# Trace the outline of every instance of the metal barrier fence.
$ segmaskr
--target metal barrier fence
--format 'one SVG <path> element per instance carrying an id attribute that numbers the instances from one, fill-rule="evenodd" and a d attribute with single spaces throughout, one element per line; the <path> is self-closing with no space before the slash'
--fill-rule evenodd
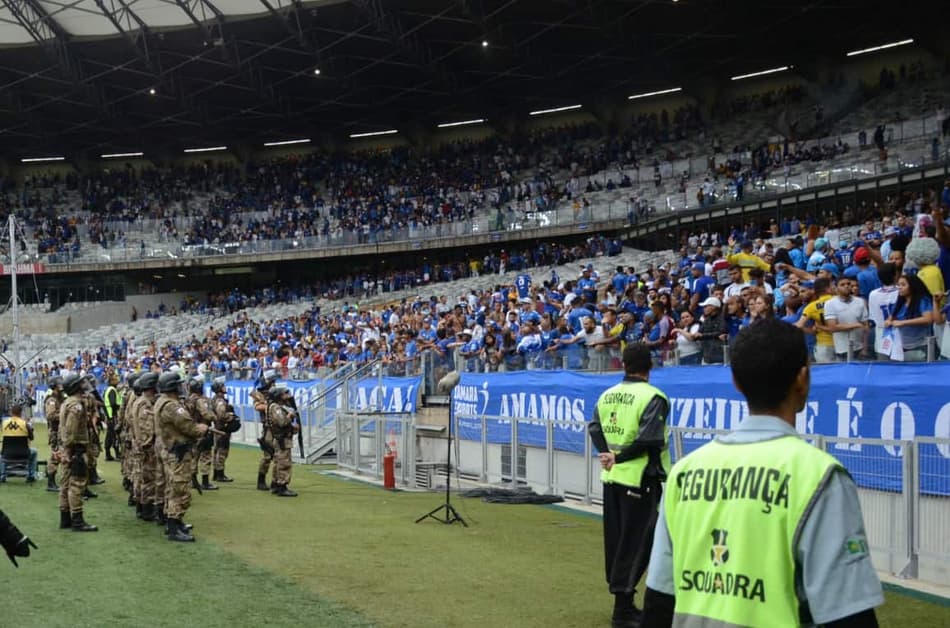
<path id="1" fill-rule="evenodd" d="M 925 492 L 922 488 L 950 476 L 950 438 L 919 437 L 912 441 L 834 437 L 808 434 L 807 440 L 836 458 L 855 479 L 875 566 L 903 578 L 916 578 L 936 582 L 946 582 L 950 569 L 950 496 Z M 539 491 L 569 496 L 588 504 L 601 502 L 602 490 L 599 480 L 600 468 L 589 438 L 585 434 L 583 453 L 573 453 L 555 448 L 555 429 L 587 429 L 575 421 L 460 414 L 453 417 L 453 433 L 457 434 L 457 421 L 480 426 L 480 436 L 471 440 L 458 439 L 456 465 L 460 475 L 482 482 L 526 484 Z M 669 446 L 674 462 L 726 431 L 722 430 L 672 427 Z M 525 444 L 519 440 L 519 424 L 545 425 L 545 445 Z M 510 426 L 510 441 L 504 444 L 489 442 L 487 424 L 493 420 Z M 901 471 L 896 478 L 884 471 L 895 457 L 902 460 Z M 880 485 L 883 478 L 896 483 L 900 490 L 867 488 Z"/>
<path id="2" fill-rule="evenodd" d="M 415 413 L 347 412 L 341 412 L 335 415 L 337 466 L 357 474 L 367 475 L 380 480 L 383 476 L 384 455 L 395 454 L 395 478 L 398 485 L 407 486 L 415 482 L 416 442 Z"/>

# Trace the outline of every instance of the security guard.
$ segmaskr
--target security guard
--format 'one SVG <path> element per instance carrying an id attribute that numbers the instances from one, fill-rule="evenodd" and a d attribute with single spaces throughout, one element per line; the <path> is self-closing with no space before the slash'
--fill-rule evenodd
<path id="1" fill-rule="evenodd" d="M 104 428 L 102 418 L 104 411 L 104 405 L 101 401 L 96 389 L 97 383 L 96 379 L 92 374 L 88 374 L 84 377 L 87 383 L 84 395 L 84 402 L 86 406 L 86 415 L 89 422 L 89 445 L 87 451 L 89 470 L 89 485 L 96 485 L 105 483 L 104 479 L 99 476 L 97 468 L 98 458 L 101 452 L 101 442 L 99 433 Z M 98 495 L 87 490 L 87 497 L 93 497 Z"/>
<path id="2" fill-rule="evenodd" d="M 44 413 L 47 421 L 48 431 L 48 442 L 50 454 L 47 466 L 47 491 L 59 493 L 59 487 L 56 483 L 56 478 L 58 465 L 61 461 L 60 445 L 58 436 L 60 407 L 63 399 L 62 385 L 63 379 L 57 376 L 50 379 L 48 383 L 49 388 L 48 393 L 44 401 Z"/>
<path id="3" fill-rule="evenodd" d="M 281 385 L 272 387 L 269 392 L 270 401 L 267 412 L 269 427 L 273 435 L 272 439 L 274 450 L 273 457 L 274 467 L 272 488 L 271 493 L 283 497 L 294 497 L 298 494 L 288 488 L 292 473 L 292 458 L 293 438 L 299 429 L 296 420 L 296 413 L 291 406 L 292 392 L 285 386 Z"/>
<path id="4" fill-rule="evenodd" d="M 97 527 L 86 522 L 83 513 L 83 498 L 87 491 L 89 468 L 87 455 L 90 442 L 89 419 L 86 414 L 85 396 L 89 386 L 81 376 L 74 374 L 64 377 L 63 388 L 67 396 L 60 409 L 60 441 L 62 448 L 62 456 L 61 487 L 59 495 L 59 507 L 61 515 L 60 528 L 81 532 L 97 531 Z"/>
<path id="5" fill-rule="evenodd" d="M 223 376 L 213 379 L 211 389 L 213 394 L 212 405 L 215 417 L 215 428 L 226 433 L 215 437 L 213 458 L 214 472 L 214 480 L 218 482 L 231 483 L 233 479 L 225 475 L 225 465 L 229 454 L 231 433 L 240 428 L 240 421 L 234 412 L 233 406 L 228 402 L 226 395 L 226 380 Z"/>
<path id="6" fill-rule="evenodd" d="M 103 400 L 105 408 L 107 432 L 104 447 L 106 461 L 113 461 L 120 458 L 120 454 L 116 434 L 116 424 L 121 407 L 123 403 L 123 397 L 117 388 L 119 381 L 118 373 L 113 372 L 108 377 L 108 387 L 104 390 Z"/>
<path id="7" fill-rule="evenodd" d="M 616 628 L 640 625 L 641 612 L 632 603 L 636 587 L 646 568 L 651 549 L 662 484 L 670 467 L 667 420 L 670 406 L 666 394 L 648 383 L 652 362 L 650 350 L 640 343 L 626 346 L 622 355 L 625 372 L 623 381 L 606 390 L 599 398 L 589 428 L 593 444 L 598 451 L 602 469 L 604 542 L 606 579 L 614 599 L 612 625 Z"/>
<path id="8" fill-rule="evenodd" d="M 155 521 L 157 516 L 156 505 L 164 501 L 164 482 L 159 480 L 163 475 L 156 447 L 156 437 L 152 409 L 156 396 L 156 388 L 159 375 L 154 372 L 148 372 L 135 379 L 136 397 L 129 409 L 131 413 L 129 420 L 133 435 L 133 495 L 136 502 L 137 517 L 145 521 Z"/>
<path id="9" fill-rule="evenodd" d="M 135 506 L 133 494 L 133 459 L 131 437 L 131 413 L 130 408 L 135 399 L 134 384 L 140 373 L 132 373 L 128 375 L 126 382 L 118 391 L 122 400 L 116 418 L 117 441 L 121 444 L 121 474 L 123 478 L 123 488 L 129 493 L 128 506 Z"/>
<path id="10" fill-rule="evenodd" d="M 182 520 L 191 503 L 191 483 L 193 464 L 192 460 L 194 445 L 208 430 L 208 425 L 194 422 L 181 401 L 184 381 L 178 371 L 162 373 L 156 385 L 160 394 L 156 400 L 153 411 L 165 453 L 165 479 L 167 486 L 165 502 L 166 524 L 166 535 L 169 541 L 191 542 L 195 540 Z"/>
<path id="11" fill-rule="evenodd" d="M 258 440 L 262 452 L 262 456 L 259 466 L 257 489 L 267 491 L 268 487 L 266 481 L 266 476 L 274 456 L 274 442 L 273 433 L 269 426 L 268 413 L 268 392 L 277 380 L 277 373 L 273 370 L 266 370 L 262 375 L 255 390 L 250 395 L 255 409 L 258 413 L 262 426 L 262 435 Z M 274 489 L 277 485 L 272 481 L 270 489 Z"/>
<path id="12" fill-rule="evenodd" d="M 33 440 L 34 433 L 32 424 L 21 417 L 22 410 L 29 405 L 30 399 L 21 396 L 13 399 L 10 408 L 11 416 L 3 421 L 0 430 L 3 438 L 26 438 L 28 442 Z M 37 470 L 37 450 L 30 446 L 26 482 L 30 483 L 35 482 Z M 0 482 L 6 482 L 6 464 L 0 456 Z"/>
<path id="13" fill-rule="evenodd" d="M 802 439 L 795 430 L 795 415 L 804 408 L 811 386 L 804 332 L 779 320 L 769 319 L 741 331 L 732 343 L 731 366 L 734 384 L 747 401 L 750 413 L 732 433 L 717 438 L 676 463 L 670 473 L 649 567 L 644 626 L 687 626 L 695 627 L 824 625 L 838 627 L 877 627 L 873 608 L 883 603 L 882 589 L 872 565 L 855 483 L 836 459 Z"/>
<path id="14" fill-rule="evenodd" d="M 213 434 L 207 432 L 204 437 L 198 442 L 193 457 L 192 484 L 194 488 L 199 488 L 198 478 L 199 474 L 201 478 L 200 490 L 218 490 L 218 487 L 211 483 L 209 479 L 212 461 Z M 196 378 L 192 378 L 188 380 L 188 395 L 184 403 L 193 421 L 211 427 L 214 422 L 215 418 L 210 399 L 204 396 L 203 382 Z"/>

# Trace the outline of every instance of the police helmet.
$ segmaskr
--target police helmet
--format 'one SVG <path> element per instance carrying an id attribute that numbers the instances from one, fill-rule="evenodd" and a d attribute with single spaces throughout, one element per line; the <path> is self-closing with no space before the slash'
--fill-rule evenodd
<path id="1" fill-rule="evenodd" d="M 290 390 L 287 386 L 283 385 L 278 385 L 271 388 L 268 392 L 269 396 L 271 400 L 278 400 L 282 398 L 291 394 Z"/>
<path id="2" fill-rule="evenodd" d="M 158 382 L 159 377 L 157 373 L 149 372 L 138 377 L 135 381 L 135 387 L 137 388 L 137 392 L 141 392 L 149 390 L 155 390 Z"/>
<path id="3" fill-rule="evenodd" d="M 83 390 L 83 378 L 77 374 L 71 374 L 64 377 L 62 385 L 64 390 L 69 396 Z"/>
<path id="4" fill-rule="evenodd" d="M 269 369 L 264 371 L 261 377 L 258 382 L 258 388 L 261 390 L 265 390 L 272 386 L 277 380 L 279 375 L 273 369 Z"/>
<path id="5" fill-rule="evenodd" d="M 188 389 L 190 393 L 203 394 L 203 382 L 196 378 L 192 378 L 188 380 Z"/>
<path id="6" fill-rule="evenodd" d="M 226 391 L 226 379 L 223 377 L 216 377 L 212 382 L 211 388 L 212 392 L 217 393 L 222 393 Z"/>
<path id="7" fill-rule="evenodd" d="M 126 380 L 127 384 L 135 390 L 135 383 L 137 379 L 142 375 L 136 372 L 132 372 L 127 376 Z"/>
<path id="8" fill-rule="evenodd" d="M 52 390 L 58 387 L 62 388 L 63 384 L 63 377 L 55 376 L 48 381 L 48 385 L 50 390 Z"/>
<path id="9" fill-rule="evenodd" d="M 180 391 L 183 380 L 179 372 L 174 371 L 164 373 L 158 377 L 157 384 L 157 390 L 163 393 Z"/>

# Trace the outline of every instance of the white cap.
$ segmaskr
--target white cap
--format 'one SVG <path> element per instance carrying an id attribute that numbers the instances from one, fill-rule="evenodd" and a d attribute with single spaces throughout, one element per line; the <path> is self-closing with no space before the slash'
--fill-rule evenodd
<path id="1" fill-rule="evenodd" d="M 712 306 L 717 308 L 721 308 L 722 304 L 719 298 L 715 297 L 710 297 L 705 300 L 698 305 L 701 307 Z"/>

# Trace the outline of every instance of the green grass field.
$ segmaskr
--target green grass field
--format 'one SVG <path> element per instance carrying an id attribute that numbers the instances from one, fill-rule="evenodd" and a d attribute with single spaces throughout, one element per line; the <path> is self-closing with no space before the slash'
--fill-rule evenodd
<path id="1" fill-rule="evenodd" d="M 45 492 L 44 481 L 29 486 L 17 477 L 0 486 L 0 506 L 40 548 L 17 569 L 0 563 L 4 591 L 0 625 L 13 627 L 194 626 L 609 626 L 611 599 L 603 582 L 600 525 L 597 519 L 550 507 L 486 504 L 469 498 L 456 503 L 472 527 L 444 526 L 432 521 L 415 525 L 413 520 L 441 502 L 437 494 L 391 493 L 363 483 L 338 479 L 313 468 L 296 467 L 292 487 L 301 494 L 297 499 L 282 499 L 254 490 L 258 453 L 252 449 L 234 448 L 228 473 L 238 481 L 210 494 L 196 495 L 187 520 L 195 525 L 196 544 L 166 542 L 159 525 L 137 522 L 120 485 L 117 463 L 99 462 L 108 483 L 99 487 L 100 498 L 87 502 L 86 519 L 100 526 L 100 532 L 84 534 L 58 530 L 57 496 Z M 878 611 L 883 626 L 950 626 L 950 608 L 887 591 L 887 604 Z"/>

